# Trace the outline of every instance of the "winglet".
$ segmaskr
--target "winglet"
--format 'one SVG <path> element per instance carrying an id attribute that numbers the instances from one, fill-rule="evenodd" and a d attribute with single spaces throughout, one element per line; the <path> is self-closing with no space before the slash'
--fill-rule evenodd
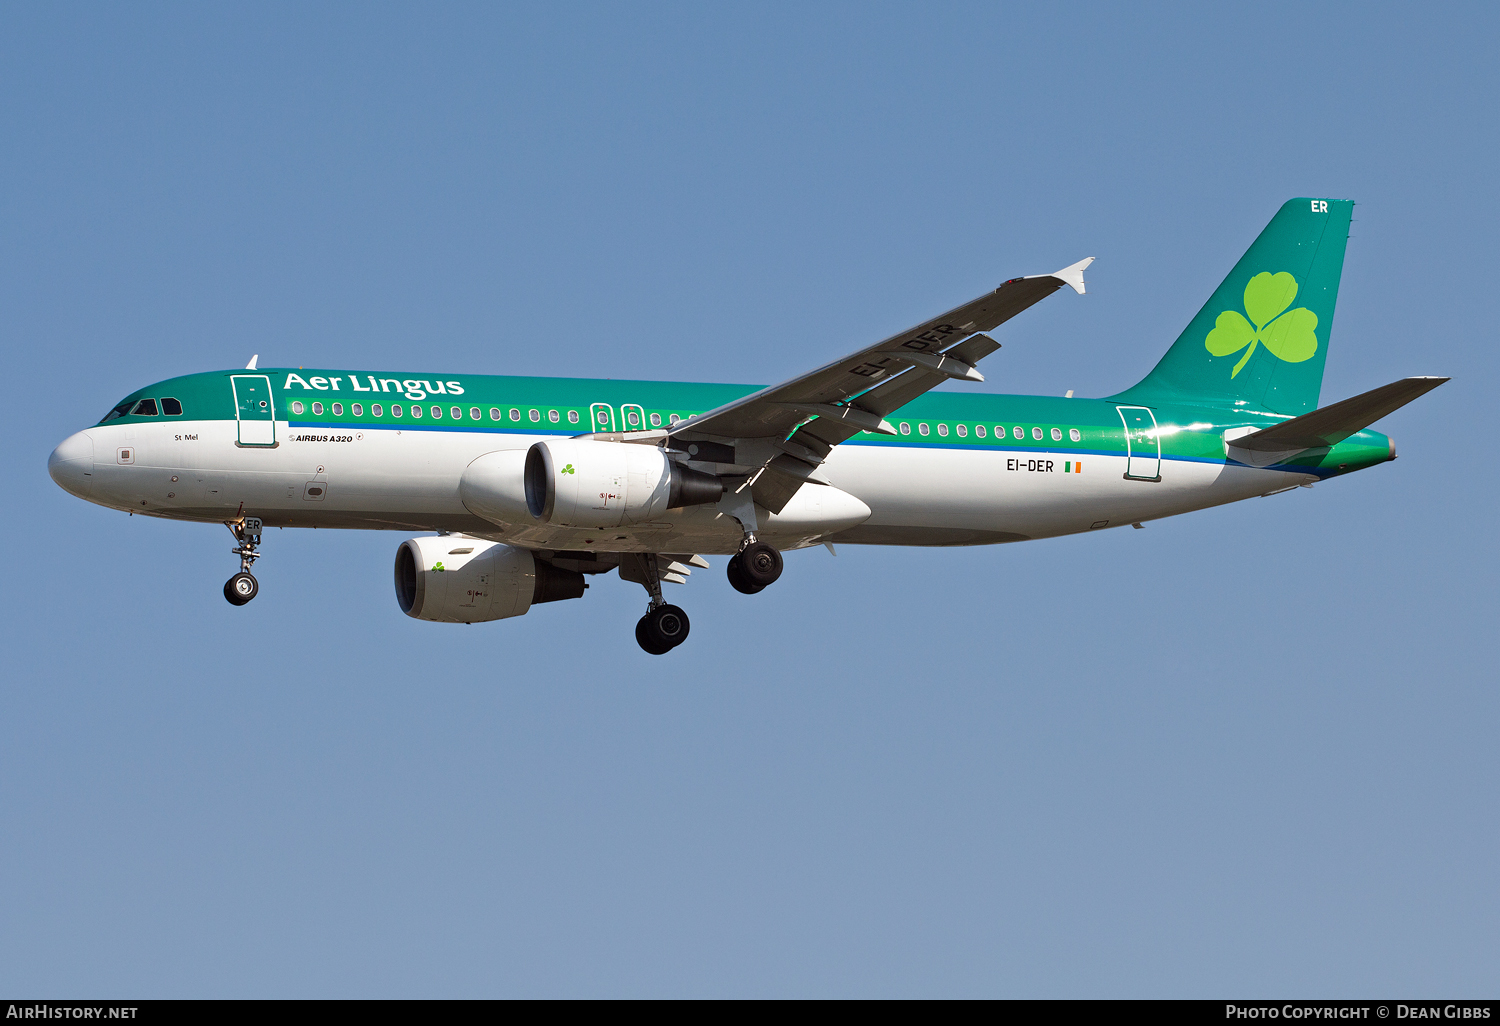
<path id="1" fill-rule="evenodd" d="M 1071 287 L 1079 294 L 1085 294 L 1085 282 L 1083 276 L 1083 272 L 1096 258 L 1088 257 L 1048 276 L 1058 279 Z"/>
<path id="2" fill-rule="evenodd" d="M 258 354 L 254 354 L 247 364 L 245 370 L 256 370 L 257 368 Z"/>

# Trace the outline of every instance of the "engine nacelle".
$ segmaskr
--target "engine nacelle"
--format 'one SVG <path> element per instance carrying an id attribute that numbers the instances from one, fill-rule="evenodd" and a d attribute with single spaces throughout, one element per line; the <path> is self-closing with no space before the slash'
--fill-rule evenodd
<path id="1" fill-rule="evenodd" d="M 403 612 L 412 617 L 435 622 L 474 623 L 524 615 L 534 603 L 581 597 L 587 585 L 581 573 L 563 570 L 536 559 L 528 549 L 477 539 L 451 535 L 408 539 L 398 549 L 395 564 L 396 597 Z"/>
<path id="2" fill-rule="evenodd" d="M 558 439 L 535 443 L 527 452 L 524 469 L 524 488 L 528 511 L 533 521 L 561 527 L 605 528 L 648 521 L 668 509 L 719 501 L 724 489 L 718 478 L 683 466 L 671 460 L 662 449 L 652 445 L 579 439 Z"/>
<path id="3" fill-rule="evenodd" d="M 476 459 L 465 469 L 459 484 L 460 500 L 469 511 L 493 523 L 518 525 L 534 523 L 527 505 L 524 478 L 527 449 L 493 451 Z"/>

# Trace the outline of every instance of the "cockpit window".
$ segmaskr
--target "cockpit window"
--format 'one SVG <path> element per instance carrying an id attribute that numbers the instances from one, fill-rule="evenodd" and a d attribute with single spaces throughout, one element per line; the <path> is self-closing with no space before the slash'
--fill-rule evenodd
<path id="1" fill-rule="evenodd" d="M 155 399 L 147 398 L 139 401 L 132 413 L 138 416 L 159 416 L 158 406 Z"/>
<path id="2" fill-rule="evenodd" d="M 123 417 L 129 413 L 132 407 L 137 404 L 135 400 L 129 400 L 117 406 L 110 411 L 100 423 L 103 423 Z"/>
<path id="3" fill-rule="evenodd" d="M 180 401 L 174 398 L 162 398 L 161 403 L 163 413 L 168 416 L 181 416 L 183 411 Z"/>

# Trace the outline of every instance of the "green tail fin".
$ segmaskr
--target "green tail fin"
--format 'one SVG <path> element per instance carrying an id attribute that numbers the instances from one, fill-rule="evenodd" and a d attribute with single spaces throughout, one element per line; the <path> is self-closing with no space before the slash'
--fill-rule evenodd
<path id="1" fill-rule="evenodd" d="M 1298 416 L 1317 407 L 1353 205 L 1352 201 L 1299 198 L 1286 202 L 1154 369 L 1144 380 L 1112 399 L 1147 405 L 1182 403 L 1244 406 Z"/>

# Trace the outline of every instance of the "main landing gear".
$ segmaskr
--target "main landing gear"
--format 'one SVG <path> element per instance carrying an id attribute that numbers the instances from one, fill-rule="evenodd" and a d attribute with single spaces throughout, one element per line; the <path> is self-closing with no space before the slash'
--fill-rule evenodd
<path id="1" fill-rule="evenodd" d="M 649 654 L 658 655 L 664 654 L 687 639 L 690 627 L 688 616 L 680 607 L 664 602 L 660 605 L 652 607 L 638 622 L 635 629 L 636 639 L 642 648 Z"/>
<path id="2" fill-rule="evenodd" d="M 754 540 L 754 535 L 747 535 L 747 544 L 728 562 L 727 575 L 730 583 L 738 591 L 745 594 L 756 594 L 777 580 L 783 570 L 783 561 L 779 552 L 769 544 Z"/>
<path id="3" fill-rule="evenodd" d="M 662 595 L 663 572 L 672 582 L 683 583 L 683 575 L 689 572 L 685 566 L 671 561 L 672 557 L 653 554 L 628 553 L 621 556 L 620 577 L 641 583 L 650 597 L 647 611 L 636 624 L 635 633 L 638 644 L 649 654 L 662 655 L 684 642 L 688 636 L 690 625 L 688 616 L 680 607 L 667 603 Z M 773 546 L 756 540 L 753 534 L 747 533 L 741 549 L 728 563 L 728 578 L 735 589 L 746 594 L 756 594 L 780 578 L 783 567 L 782 556 Z M 706 562 L 694 557 L 695 565 L 707 566 Z"/>
<path id="4" fill-rule="evenodd" d="M 645 652 L 655 655 L 662 655 L 684 642 L 690 630 L 690 622 L 686 612 L 677 606 L 666 602 L 661 591 L 661 569 L 656 554 L 631 554 L 628 558 L 635 560 L 635 573 L 630 577 L 641 582 L 648 592 L 650 600 L 647 612 L 638 622 L 635 629 L 636 640 Z"/>
<path id="5" fill-rule="evenodd" d="M 249 571 L 259 555 L 257 548 L 261 541 L 262 522 L 259 518 L 247 517 L 226 524 L 236 539 L 237 547 L 230 551 L 241 558 L 241 571 L 232 576 L 224 585 L 224 596 L 232 605 L 241 606 L 255 598 L 259 591 L 258 581 Z"/>

